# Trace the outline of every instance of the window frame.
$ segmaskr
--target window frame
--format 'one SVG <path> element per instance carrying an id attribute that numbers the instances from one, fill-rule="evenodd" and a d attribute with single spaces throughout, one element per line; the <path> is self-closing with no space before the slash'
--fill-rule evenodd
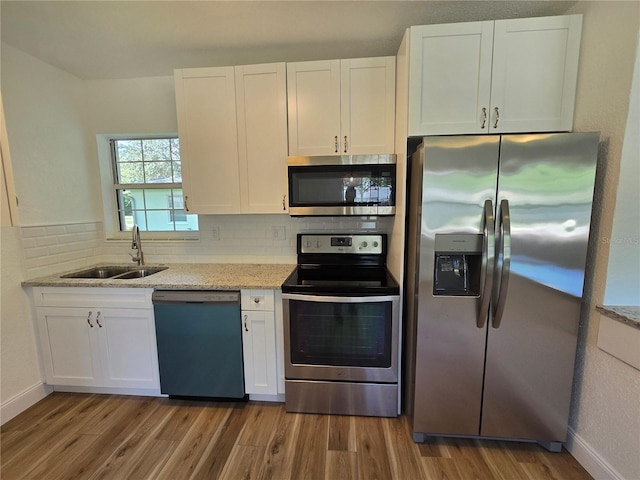
<path id="1" fill-rule="evenodd" d="M 122 231 L 120 225 L 120 212 L 117 197 L 118 191 L 124 188 L 157 189 L 183 189 L 183 183 L 159 183 L 121 184 L 116 182 L 118 178 L 117 173 L 116 157 L 114 153 L 115 141 L 124 140 L 156 140 L 178 138 L 178 134 L 174 132 L 152 134 L 97 134 L 96 139 L 98 154 L 104 221 L 104 231 L 106 240 L 131 240 L 131 230 Z M 200 230 L 192 230 L 140 231 L 146 240 L 200 240 Z M 200 228 L 200 218 L 198 221 L 198 228 Z"/>

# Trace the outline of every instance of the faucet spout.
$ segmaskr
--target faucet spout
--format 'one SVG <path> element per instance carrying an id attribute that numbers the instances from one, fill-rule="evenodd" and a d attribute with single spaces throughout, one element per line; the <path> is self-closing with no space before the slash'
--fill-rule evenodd
<path id="1" fill-rule="evenodd" d="M 138 225 L 134 223 L 132 230 L 132 241 L 131 248 L 138 251 L 137 257 L 131 254 L 132 261 L 137 262 L 138 266 L 144 265 L 144 256 L 140 236 L 140 231 Z"/>

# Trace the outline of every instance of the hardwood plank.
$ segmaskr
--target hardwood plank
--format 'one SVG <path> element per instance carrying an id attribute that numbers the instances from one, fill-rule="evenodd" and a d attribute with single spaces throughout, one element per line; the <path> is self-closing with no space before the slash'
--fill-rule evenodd
<path id="1" fill-rule="evenodd" d="M 156 440 L 181 440 L 192 425 L 195 420 L 205 407 L 205 402 L 170 399 L 163 399 L 162 403 L 171 408 L 172 412 L 170 418 L 156 436 Z"/>
<path id="2" fill-rule="evenodd" d="M 238 440 L 239 445 L 266 447 L 275 430 L 280 413 L 280 405 L 266 402 L 259 402 L 245 406 L 247 409 L 247 418 L 245 427 L 242 431 Z"/>
<path id="3" fill-rule="evenodd" d="M 114 409 L 107 409 L 108 415 L 100 414 L 95 425 L 100 425 L 103 429 L 94 443 L 94 447 L 78 456 L 75 462 L 69 466 L 64 475 L 57 478 L 64 478 L 65 480 L 86 479 L 94 475 L 109 456 L 126 438 L 129 434 L 131 425 L 140 425 L 151 412 L 154 401 L 153 397 L 115 397 L 108 402 L 118 406 Z"/>
<path id="4" fill-rule="evenodd" d="M 158 479 L 163 478 L 174 479 L 191 477 L 198 466 L 203 454 L 211 442 L 215 440 L 231 413 L 230 409 L 212 404 L 203 404 L 202 410 L 183 437 L 177 444 L 171 455 L 166 461 L 163 467 L 156 475 Z"/>
<path id="5" fill-rule="evenodd" d="M 460 462 L 458 468 L 464 478 L 483 479 L 492 477 L 492 472 L 484 457 L 482 456 L 481 451 L 485 444 L 491 444 L 491 441 L 482 441 L 473 439 L 457 438 L 445 439 L 449 456 L 453 459 Z"/>
<path id="6" fill-rule="evenodd" d="M 479 444 L 479 451 L 491 472 L 493 478 L 504 480 L 512 480 L 515 478 L 526 478 L 524 472 L 517 463 L 514 462 L 512 457 L 509 453 L 499 442 L 484 441 Z"/>
<path id="7" fill-rule="evenodd" d="M 18 475 L 16 471 L 9 470 L 3 473 L 3 478 L 11 479 L 16 478 L 31 478 L 35 479 L 54 478 L 63 478 L 69 465 L 73 463 L 78 457 L 92 448 L 98 437 L 97 435 L 93 435 L 73 434 L 72 436 L 66 437 L 66 441 L 58 443 L 49 451 L 45 457 L 39 459 L 31 458 L 32 468 L 25 469 L 21 475 Z"/>
<path id="8" fill-rule="evenodd" d="M 140 461 L 142 456 L 148 454 L 147 447 L 152 441 L 156 433 L 164 424 L 168 419 L 170 412 L 168 409 L 162 409 L 159 402 L 153 402 L 149 407 L 148 415 L 140 424 L 137 428 L 132 430 L 130 434 L 118 445 L 99 468 L 98 472 L 92 476 L 92 480 L 108 478 L 128 478 L 128 472 L 134 464 Z"/>
<path id="9" fill-rule="evenodd" d="M 29 408 L 3 425 L 0 431 L 2 435 L 10 432 L 25 431 L 31 429 L 37 429 L 45 421 L 49 422 L 57 416 L 67 413 L 69 409 L 78 407 L 81 402 L 88 399 L 91 395 L 87 394 L 80 397 L 76 394 L 70 394 L 55 392 Z"/>
<path id="10" fill-rule="evenodd" d="M 292 478 L 293 461 L 298 438 L 302 415 L 285 412 L 285 406 L 281 404 L 275 430 L 266 447 L 264 456 L 258 476 L 259 479 L 283 479 Z"/>
<path id="11" fill-rule="evenodd" d="M 363 480 L 386 479 L 391 478 L 391 469 L 384 438 L 384 433 L 380 419 L 375 417 L 358 417 L 355 422 L 356 428 L 358 477 Z"/>
<path id="12" fill-rule="evenodd" d="M 426 475 L 426 478 L 430 480 L 458 480 L 462 477 L 456 466 L 456 461 L 450 458 L 434 457 L 421 457 L 421 462 Z"/>
<path id="13" fill-rule="evenodd" d="M 162 440 L 158 440 L 153 437 L 151 437 L 141 450 L 135 460 L 134 459 L 125 465 L 121 472 L 114 472 L 113 480 L 128 479 L 154 479 L 158 476 L 157 472 L 160 471 L 177 446 L 178 441 Z"/>
<path id="14" fill-rule="evenodd" d="M 87 405 L 91 404 L 92 396 L 80 398 L 77 404 L 68 404 L 63 398 L 61 405 L 53 401 L 53 409 L 47 414 L 36 416 L 33 426 L 26 428 L 17 435 L 12 435 L 9 442 L 2 442 L 2 471 L 7 471 L 14 459 L 22 455 L 25 451 L 29 451 L 34 455 L 44 456 L 48 450 L 58 442 L 65 441 L 61 437 L 66 434 L 70 436 L 69 425 L 77 426 L 83 416 L 82 413 Z M 25 416 L 31 416 L 26 411 Z"/>
<path id="15" fill-rule="evenodd" d="M 245 424 L 248 412 L 245 404 L 234 404 L 229 415 L 215 437 L 207 446 L 191 478 L 196 479 L 210 480 L 218 477 L 221 473 L 235 444 Z"/>
<path id="16" fill-rule="evenodd" d="M 358 480 L 357 453 L 352 451 L 334 450 L 329 450 L 326 457 L 325 480 Z M 396 477 L 399 478 L 404 478 L 408 479 L 410 477 Z"/>
<path id="17" fill-rule="evenodd" d="M 258 478 L 258 473 L 261 459 L 263 458 L 265 446 L 250 446 L 237 444 L 232 451 L 226 464 L 220 476 L 220 480 L 233 480 L 244 479 L 246 480 Z"/>
<path id="18" fill-rule="evenodd" d="M 328 450 L 345 451 L 356 452 L 356 445 L 355 426 L 353 417 L 338 415 L 333 415 L 329 417 L 329 427 Z"/>
<path id="19" fill-rule="evenodd" d="M 421 457 L 445 458 L 449 458 L 450 456 L 442 438 L 438 437 L 427 437 L 423 443 L 418 444 Z"/>
<path id="20" fill-rule="evenodd" d="M 398 418 L 385 418 L 381 420 L 384 432 L 386 449 L 388 453 L 389 462 L 393 478 L 404 479 L 424 478 L 425 474 L 420 461 L 420 451 L 417 444 L 413 441 L 408 424 L 405 417 Z"/>
<path id="21" fill-rule="evenodd" d="M 307 414 L 302 414 L 299 430 L 297 448 L 296 447 L 292 469 L 291 478 L 295 479 L 316 480 L 314 479 L 323 480 L 325 477 L 325 470 L 328 435 L 328 420 L 329 416 L 325 415 Z"/>
<path id="22" fill-rule="evenodd" d="M 0 477 L 7 480 L 36 479 L 127 479 L 192 478 L 209 480 L 221 477 L 277 480 L 378 478 L 404 480 L 435 479 L 460 480 L 593 480 L 568 452 L 550 453 L 536 444 L 439 437 L 431 437 L 424 446 L 413 442 L 407 418 L 351 417 L 287 413 L 283 404 L 202 402 L 178 401 L 164 398 L 54 393 L 8 423 L 1 431 L 0 444 L 2 451 Z"/>

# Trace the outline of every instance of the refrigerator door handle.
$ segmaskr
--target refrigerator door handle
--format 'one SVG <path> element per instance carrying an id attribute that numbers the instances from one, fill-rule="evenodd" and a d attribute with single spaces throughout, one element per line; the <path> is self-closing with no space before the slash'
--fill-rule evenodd
<path id="1" fill-rule="evenodd" d="M 496 256 L 495 260 L 496 268 L 501 264 L 500 281 L 494 285 L 494 302 L 495 308 L 492 323 L 492 328 L 500 328 L 505 305 L 508 287 L 510 271 L 511 243 L 511 231 L 509 207 L 508 200 L 505 199 L 500 202 L 499 225 L 500 232 L 499 243 L 500 252 Z"/>
<path id="2" fill-rule="evenodd" d="M 495 231 L 493 209 L 493 204 L 491 200 L 486 200 L 484 204 L 483 223 L 483 241 L 481 271 L 481 290 L 479 300 L 478 314 L 476 323 L 478 328 L 484 328 L 489 310 L 493 282 L 494 268 L 495 236 Z"/>

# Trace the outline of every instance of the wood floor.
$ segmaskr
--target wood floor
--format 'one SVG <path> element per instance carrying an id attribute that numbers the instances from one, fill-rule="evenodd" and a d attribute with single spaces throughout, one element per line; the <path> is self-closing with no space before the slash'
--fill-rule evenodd
<path id="1" fill-rule="evenodd" d="M 531 479 L 575 480 L 592 478 L 567 452 L 551 454 L 535 444 L 436 438 L 429 443 L 419 445 L 412 442 L 406 419 L 310 415 L 285 413 L 283 404 L 258 402 L 240 403 L 196 402 L 164 398 L 54 393 L 3 426 L 0 439 L 2 480 L 33 479 L 188 479 L 348 479 L 435 479 Z"/>

